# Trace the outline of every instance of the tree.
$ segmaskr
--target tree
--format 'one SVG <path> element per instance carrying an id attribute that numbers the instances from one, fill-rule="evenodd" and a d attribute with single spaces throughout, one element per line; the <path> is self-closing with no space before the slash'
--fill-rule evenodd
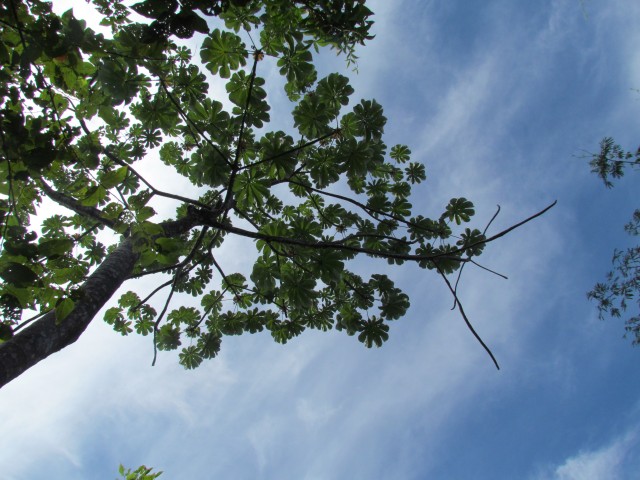
<path id="1" fill-rule="evenodd" d="M 153 468 L 149 468 L 143 465 L 139 467 L 134 471 L 130 469 L 125 469 L 124 465 L 119 465 L 119 471 L 120 477 L 124 480 L 153 480 L 161 476 L 163 472 L 152 473 Z"/>
<path id="2" fill-rule="evenodd" d="M 410 160 L 411 152 L 406 145 L 387 146 L 382 139 L 386 118 L 376 100 L 363 100 L 348 109 L 353 90 L 346 77 L 336 72 L 318 80 L 312 53 L 328 46 L 355 62 L 355 46 L 370 39 L 371 13 L 362 0 L 146 0 L 131 6 L 141 20 L 117 0 L 91 0 L 111 34 L 95 33 L 69 11 L 59 16 L 53 13 L 50 3 L 38 0 L 9 0 L 0 7 L 1 114 L 2 250 L 0 257 L 0 302 L 4 315 L 0 353 L 0 386 L 38 362 L 74 342 L 125 280 L 154 275 L 170 277 L 147 295 L 126 291 L 103 319 L 124 336 L 134 331 L 153 338 L 154 351 L 180 349 L 179 362 L 189 369 L 218 354 L 223 336 L 269 331 L 276 342 L 285 343 L 308 328 L 345 331 L 369 347 L 382 345 L 388 337 L 389 322 L 402 317 L 410 306 L 408 297 L 383 273 L 364 278 L 347 268 L 358 255 L 384 259 L 392 266 L 412 262 L 439 275 L 446 282 L 468 327 L 495 361 L 492 354 L 472 328 L 448 276 L 475 262 L 487 244 L 551 208 L 488 238 L 487 227 L 467 226 L 476 211 L 467 198 L 453 198 L 434 218 L 411 214 L 411 188 L 426 179 L 424 165 Z M 265 80 L 259 76 L 265 63 L 279 70 L 284 79 L 296 134 L 267 129 L 270 119 Z M 194 185 L 191 197 L 155 188 L 151 171 L 138 171 L 138 161 L 155 157 Z M 256 249 L 252 267 L 247 272 L 229 272 L 218 252 L 224 241 L 238 236 L 254 240 Z M 174 219 L 162 218 L 151 205 L 158 196 L 176 201 Z M 210 83 L 224 78 L 228 99 L 211 98 Z M 199 297 L 200 307 L 171 305 L 177 295 Z M 179 40 L 196 36 L 201 45 L 197 59 Z M 52 214 L 42 207 L 45 197 L 64 209 Z M 154 307 L 153 297 L 164 291 L 166 297 Z M 34 317 L 22 320 L 24 311 L 37 311 Z"/>
<path id="3" fill-rule="evenodd" d="M 625 330 L 632 335 L 634 345 L 640 345 L 640 245 L 636 244 L 624 250 L 615 249 L 612 259 L 613 268 L 606 276 L 606 281 L 597 283 L 592 290 L 586 294 L 589 299 L 596 301 L 600 319 L 606 316 L 619 317 L 626 311 L 630 303 L 638 306 L 638 314 L 633 315 L 625 321 Z M 640 169 L 640 148 L 634 153 L 624 150 L 610 137 L 606 137 L 600 143 L 600 152 L 593 155 L 590 161 L 591 171 L 599 176 L 607 188 L 613 187 L 612 180 L 623 177 L 626 169 Z M 625 225 L 624 229 L 629 235 L 637 237 L 640 233 L 640 209 L 635 209 L 630 222 Z"/>

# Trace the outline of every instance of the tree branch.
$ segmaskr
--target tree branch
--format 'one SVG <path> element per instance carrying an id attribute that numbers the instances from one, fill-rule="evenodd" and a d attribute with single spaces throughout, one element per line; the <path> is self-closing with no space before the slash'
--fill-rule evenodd
<path id="1" fill-rule="evenodd" d="M 500 370 L 499 365 L 495 357 L 492 352 L 475 330 L 465 313 L 462 305 L 458 297 L 456 292 L 452 286 L 448 279 L 444 273 L 440 268 L 436 262 L 434 262 L 439 273 L 446 283 L 450 291 L 454 297 L 458 308 L 468 328 L 477 340 L 482 346 L 489 355 L 494 363 L 497 369 Z"/>
<path id="2" fill-rule="evenodd" d="M 39 181 L 43 190 L 48 197 L 57 203 L 65 207 L 82 216 L 88 217 L 113 230 L 116 231 L 116 225 L 112 220 L 104 218 L 101 211 L 95 207 L 85 206 L 75 199 L 67 195 L 55 190 L 40 177 Z"/>
<path id="3" fill-rule="evenodd" d="M 422 255 L 400 254 L 375 250 L 359 247 L 344 244 L 340 242 L 327 242 L 323 241 L 313 242 L 309 242 L 293 238 L 268 235 L 243 229 L 222 223 L 215 219 L 207 216 L 206 212 L 200 212 L 200 217 L 198 221 L 202 224 L 228 232 L 249 238 L 266 241 L 315 249 L 329 249 L 347 251 L 366 254 L 382 258 L 391 259 L 397 259 L 409 261 L 428 261 L 439 258 L 447 259 L 461 262 L 465 262 L 468 260 L 451 255 L 467 249 L 459 249 L 444 253 L 429 255 Z"/>

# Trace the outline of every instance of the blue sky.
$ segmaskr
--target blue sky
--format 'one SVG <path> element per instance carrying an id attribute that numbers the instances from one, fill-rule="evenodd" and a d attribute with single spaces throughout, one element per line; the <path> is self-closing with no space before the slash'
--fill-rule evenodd
<path id="1" fill-rule="evenodd" d="M 308 332 L 284 346 L 274 344 L 267 334 L 224 339 L 221 356 L 194 371 L 186 372 L 167 354 L 151 369 L 152 346 L 147 338 L 121 337 L 97 319 L 77 343 L 41 363 L 1 390 L 0 410 L 4 412 L 0 435 L 1 479 L 14 480 L 115 478 L 119 462 L 132 467 L 143 463 L 165 471 L 163 478 L 300 479 L 517 479 L 534 480 L 633 479 L 640 470 L 640 350 L 623 337 L 622 320 L 600 321 L 584 293 L 606 273 L 613 248 L 629 242 L 621 228 L 638 205 L 637 178 L 630 176 L 608 191 L 590 172 L 582 150 L 595 151 L 602 136 L 611 135 L 628 150 L 638 146 L 640 87 L 640 6 L 626 0 L 467 1 L 374 1 L 376 39 L 360 50 L 359 74 L 350 73 L 356 92 L 352 98 L 375 98 L 385 107 L 387 144 L 405 143 L 427 167 L 428 181 L 415 191 L 414 209 L 437 215 L 451 197 L 464 196 L 474 201 L 478 219 L 490 219 L 498 203 L 503 209 L 491 229 L 495 232 L 535 212 L 557 199 L 559 204 L 545 216 L 493 244 L 483 255 L 482 263 L 510 277 L 507 281 L 477 269 L 465 271 L 460 293 L 468 315 L 501 364 L 499 373 L 466 329 L 441 281 L 412 265 L 389 270 L 385 262 L 366 261 L 362 269 L 387 272 L 410 295 L 412 306 L 407 316 L 392 325 L 390 340 L 380 349 L 369 350 L 344 334 Z M 223 257 L 231 269 L 240 262 L 242 243 L 227 246 Z M 287 116 L 290 108 L 275 91 L 271 97 L 272 117 Z M 321 72 L 347 71 L 342 60 L 322 55 Z M 143 292 L 153 287 L 138 283 Z"/>

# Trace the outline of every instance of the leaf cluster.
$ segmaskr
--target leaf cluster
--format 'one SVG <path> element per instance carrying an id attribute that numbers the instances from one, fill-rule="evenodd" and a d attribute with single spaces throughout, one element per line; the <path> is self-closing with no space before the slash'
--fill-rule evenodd
<path id="1" fill-rule="evenodd" d="M 180 350 L 179 361 L 189 369 L 218 354 L 223 336 L 268 331 L 277 343 L 285 343 L 308 329 L 345 331 L 369 347 L 382 345 L 388 339 L 389 323 L 405 315 L 410 301 L 386 274 L 374 274 L 366 278 L 351 270 L 352 260 L 363 255 L 397 264 L 409 261 L 443 275 L 457 271 L 466 260 L 481 253 L 486 239 L 479 229 L 466 227 L 476 213 L 470 200 L 454 197 L 434 219 L 412 214 L 411 189 L 426 180 L 425 166 L 412 160 L 407 145 L 387 146 L 383 139 L 386 122 L 382 106 L 372 99 L 353 102 L 349 79 L 336 72 L 318 80 L 312 52 L 326 45 L 352 56 L 354 46 L 368 40 L 371 11 L 360 1 L 251 1 L 146 0 L 130 7 L 147 20 L 139 21 L 116 2 L 91 0 L 101 13 L 114 15 L 102 21 L 113 29 L 108 38 L 89 29 L 69 11 L 57 17 L 48 2 L 12 0 L 0 9 L 0 126 L 0 183 L 3 248 L 0 254 L 0 302 L 6 319 L 2 337 L 10 337 L 24 310 L 54 311 L 62 322 L 82 295 L 81 283 L 112 252 L 120 238 L 131 239 L 137 259 L 131 278 L 167 273 L 170 279 L 144 297 L 127 291 L 104 316 L 118 333 L 152 335 L 157 350 Z M 266 56 L 273 56 L 291 103 L 294 131 L 269 130 L 270 108 L 261 67 Z M 154 156 L 195 187 L 190 193 L 161 191 L 140 170 L 140 161 Z M 242 253 L 252 265 L 245 271 L 231 272 L 221 246 L 236 235 L 252 239 L 256 250 Z M 153 201 L 160 196 L 177 204 L 174 220 L 157 214 Z M 230 109 L 210 89 L 210 76 L 224 79 Z M 197 33 L 203 34 L 197 54 L 173 41 Z M 54 214 L 42 219 L 42 202 L 45 197 L 62 207 Z M 204 16 L 219 15 L 225 26 L 211 29 Z M 259 45 L 247 46 L 248 30 L 259 30 Z M 173 295 L 182 299 L 182 306 L 171 307 Z M 101 232 L 112 231 L 111 244 Z M 163 302 L 155 295 L 169 291 Z"/>

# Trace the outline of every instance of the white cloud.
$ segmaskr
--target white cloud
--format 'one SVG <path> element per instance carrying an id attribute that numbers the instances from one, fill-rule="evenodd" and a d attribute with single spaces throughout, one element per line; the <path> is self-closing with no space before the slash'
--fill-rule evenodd
<path id="1" fill-rule="evenodd" d="M 637 471 L 629 467 L 638 461 L 637 453 L 638 443 L 638 429 L 636 428 L 597 449 L 581 451 L 565 460 L 562 464 L 547 469 L 547 473 L 539 473 L 533 476 L 537 480 L 620 480 L 636 478 Z"/>
<path id="2" fill-rule="evenodd" d="M 565 233 L 574 226 L 575 213 L 557 209 L 547 217 L 509 237 L 486 255 L 487 265 L 513 277 L 508 283 L 481 271 L 466 271 L 461 290 L 465 307 L 478 330 L 497 355 L 504 369 L 498 374 L 451 305 L 448 292 L 432 274 L 406 266 L 391 272 L 411 295 L 413 307 L 407 317 L 392 325 L 390 342 L 382 349 L 366 350 L 356 340 L 334 332 L 327 334 L 308 332 L 284 346 L 274 345 L 267 334 L 224 339 L 221 356 L 193 372 L 184 372 L 170 355 L 162 355 L 157 367 L 150 369 L 151 345 L 149 338 L 120 338 L 97 320 L 76 345 L 50 358 L 1 391 L 0 411 L 12 413 L 3 420 L 0 451 L 14 461 L 3 465 L 3 475 L 26 480 L 32 465 L 62 456 L 79 478 L 92 467 L 85 455 L 88 444 L 104 450 L 103 461 L 114 472 L 119 460 L 131 466 L 144 462 L 167 471 L 168 478 L 272 478 L 285 469 L 289 478 L 417 478 L 441 462 L 450 432 L 462 428 L 458 423 L 481 404 L 515 393 L 524 378 L 532 384 L 570 384 L 575 361 L 565 356 L 532 368 L 539 358 L 532 358 L 529 334 L 539 328 L 550 310 L 569 300 L 573 265 L 549 265 L 568 250 L 572 237 Z M 546 60 L 559 35 L 569 35 L 561 17 L 571 2 L 553 2 L 565 8 L 552 13 L 541 41 L 525 42 L 526 31 L 501 44 L 489 44 L 440 91 L 444 62 L 431 84 L 427 51 L 436 25 L 429 21 L 428 6 L 422 12 L 424 31 L 403 32 L 391 2 L 380 2 L 385 11 L 378 10 L 379 37 L 362 51 L 363 64 L 356 82 L 372 91 L 383 83 L 384 70 L 401 67 L 386 60 L 419 58 L 395 77 L 409 75 L 413 91 L 403 105 L 416 101 L 420 106 L 406 112 L 391 107 L 389 126 L 400 123 L 417 160 L 427 160 L 434 177 L 418 195 L 448 199 L 454 191 L 478 201 L 479 209 L 489 219 L 498 198 L 505 209 L 495 225 L 517 219 L 544 203 L 539 192 L 570 186 L 569 175 L 506 173 L 510 160 L 524 164 L 525 152 L 515 150 L 509 125 L 536 93 L 526 74 L 534 72 L 538 81 L 544 81 Z M 547 470 L 555 480 L 606 478 L 622 472 L 622 466 L 636 440 L 619 439 L 597 450 L 586 450 Z M 242 268 L 244 253 L 231 241 L 219 255 L 227 269 Z M 396 106 L 396 91 L 390 91 L 385 106 Z M 421 102 L 434 91 L 438 93 L 428 109 Z M 375 262 L 371 270 L 386 270 L 385 262 Z M 522 70 L 510 72 L 514 64 Z"/>

